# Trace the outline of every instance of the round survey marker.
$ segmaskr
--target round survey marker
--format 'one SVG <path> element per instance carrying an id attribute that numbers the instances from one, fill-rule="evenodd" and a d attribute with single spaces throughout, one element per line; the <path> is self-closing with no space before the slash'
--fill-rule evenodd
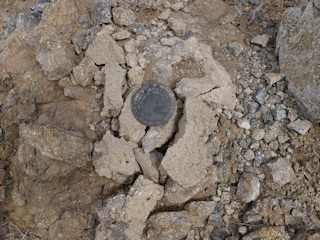
<path id="1" fill-rule="evenodd" d="M 132 100 L 132 111 L 135 118 L 141 123 L 148 126 L 158 126 L 167 123 L 172 116 L 175 110 L 176 106 L 176 100 L 174 94 L 170 88 L 160 83 L 150 83 L 143 86 L 133 95 Z"/>

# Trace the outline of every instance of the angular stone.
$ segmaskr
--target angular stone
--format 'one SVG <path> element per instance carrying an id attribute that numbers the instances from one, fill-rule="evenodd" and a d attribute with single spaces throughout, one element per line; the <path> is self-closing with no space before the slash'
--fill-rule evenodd
<path id="1" fill-rule="evenodd" d="M 134 149 L 134 152 L 136 160 L 139 164 L 141 168 L 144 175 L 145 176 L 150 180 L 151 180 L 156 183 L 159 183 L 159 172 L 158 167 L 160 163 L 162 158 L 162 154 L 157 152 L 146 153 L 140 148 L 136 148 L 138 149 Z"/>
<path id="2" fill-rule="evenodd" d="M 172 46 L 176 43 L 175 39 L 171 38 L 162 38 L 161 37 L 160 42 L 163 46 Z"/>
<path id="3" fill-rule="evenodd" d="M 264 129 L 254 129 L 252 132 L 251 136 L 252 138 L 253 139 L 257 141 L 262 140 L 264 138 L 265 134 L 265 133 Z"/>
<path id="4" fill-rule="evenodd" d="M 258 35 L 254 37 L 251 41 L 251 43 L 258 44 L 256 45 L 261 45 L 262 47 L 266 47 L 268 43 L 269 39 L 269 35 L 264 34 L 262 35 Z"/>
<path id="5" fill-rule="evenodd" d="M 255 95 L 254 97 L 257 102 L 261 105 L 263 105 L 265 102 L 265 100 L 268 94 L 266 89 L 264 88 L 260 90 Z"/>
<path id="6" fill-rule="evenodd" d="M 275 188 L 281 187 L 286 184 L 290 182 L 292 183 L 296 181 L 297 179 L 295 175 L 290 162 L 289 161 L 282 158 L 280 158 L 275 160 L 264 165 L 264 168 L 266 176 L 266 182 L 270 187 Z"/>
<path id="7" fill-rule="evenodd" d="M 204 228 L 206 220 L 211 213 L 215 210 L 217 203 L 218 202 L 212 201 L 195 201 L 188 204 L 187 209 L 189 212 L 193 221 L 193 228 Z"/>
<path id="8" fill-rule="evenodd" d="M 170 9 L 167 9 L 163 11 L 158 17 L 159 20 L 166 20 L 170 17 L 171 13 Z"/>
<path id="9" fill-rule="evenodd" d="M 135 23 L 136 17 L 134 12 L 130 10 L 128 10 L 120 7 L 118 8 L 113 8 L 112 10 L 113 20 L 116 25 L 121 26 L 129 26 Z"/>
<path id="10" fill-rule="evenodd" d="M 119 219 L 120 221 L 128 224 L 128 228 L 124 232 L 126 236 L 130 239 L 141 239 L 143 231 L 146 226 L 146 222 L 151 212 L 155 207 L 157 203 L 162 197 L 164 192 L 163 187 L 149 180 L 141 174 L 131 187 L 127 196 L 125 205 L 123 209 L 121 218 Z"/>
<path id="11" fill-rule="evenodd" d="M 131 34 L 129 31 L 125 30 L 121 30 L 121 31 L 115 33 L 111 36 L 116 40 L 123 40 L 129 38 Z"/>
<path id="12" fill-rule="evenodd" d="M 106 112 L 106 116 L 113 117 L 117 117 L 120 113 L 121 110 L 123 106 L 123 100 L 122 96 L 123 92 L 123 89 L 126 83 L 126 70 L 124 69 L 116 63 L 111 64 L 110 62 L 109 64 L 102 68 L 102 72 L 104 73 L 105 82 L 104 87 L 104 111 Z"/>
<path id="13" fill-rule="evenodd" d="M 271 113 L 273 117 L 273 118 L 275 121 L 279 121 L 286 118 L 287 116 L 287 111 L 285 109 L 281 109 L 279 110 L 272 110 Z"/>
<path id="14" fill-rule="evenodd" d="M 266 73 L 265 76 L 265 78 L 269 86 L 271 86 L 285 77 L 285 75 L 281 73 Z"/>
<path id="15" fill-rule="evenodd" d="M 99 65 L 106 64 L 106 65 L 111 64 L 117 63 L 120 64 L 125 64 L 124 53 L 124 51 L 115 41 L 109 34 L 110 30 L 109 30 L 108 26 L 105 26 L 96 36 L 96 37 L 93 42 L 89 47 L 86 52 L 86 56 L 90 57 L 90 59 L 92 59 L 95 64 Z"/>
<path id="16" fill-rule="evenodd" d="M 259 197 L 260 193 L 260 182 L 258 178 L 258 177 L 251 173 L 243 173 L 240 178 L 239 181 L 237 188 L 237 196 L 240 201 L 248 203 L 252 201 L 254 201 Z"/>
<path id="17" fill-rule="evenodd" d="M 227 85 L 229 86 L 223 86 L 219 88 L 213 89 L 207 93 L 201 95 L 201 99 L 209 104 L 214 108 L 233 109 L 235 108 L 236 104 L 236 94 L 235 96 L 236 91 L 235 86 L 231 85 Z"/>
<path id="18" fill-rule="evenodd" d="M 253 160 L 254 158 L 254 152 L 250 149 L 248 150 L 247 150 L 243 156 L 247 161 Z"/>
<path id="19" fill-rule="evenodd" d="M 144 78 L 145 73 L 143 69 L 142 68 L 137 66 L 138 67 L 133 67 L 133 68 L 129 70 L 128 75 L 128 83 L 130 87 L 133 87 L 135 85 L 142 85 Z"/>
<path id="20" fill-rule="evenodd" d="M 120 126 L 119 135 L 123 137 L 127 140 L 129 140 L 138 143 L 145 134 L 145 132 L 146 126 L 140 123 L 134 116 L 131 109 L 131 101 L 132 97 L 139 87 L 137 86 L 138 87 L 134 87 L 127 97 L 123 107 L 120 114 L 119 119 Z"/>
<path id="21" fill-rule="evenodd" d="M 193 98 L 187 98 L 185 104 L 183 117 L 179 123 L 179 132 L 176 134 L 173 145 L 169 147 L 161 163 L 161 164 L 171 178 L 182 186 L 186 188 L 192 187 L 204 181 L 207 171 L 207 167 L 211 165 L 212 161 L 209 156 L 207 147 L 205 146 L 208 134 L 217 127 L 217 119 L 213 110 L 200 100 Z"/>
<path id="22" fill-rule="evenodd" d="M 75 82 L 83 87 L 91 84 L 94 76 L 95 72 L 99 70 L 99 69 L 90 58 L 86 56 L 81 60 L 80 64 L 74 67 L 72 71 L 73 73 Z"/>
<path id="23" fill-rule="evenodd" d="M 72 42 L 75 48 L 76 53 L 79 54 L 83 51 L 81 50 L 86 50 L 88 46 L 88 40 L 87 38 L 90 32 L 90 30 L 86 29 L 79 29 L 76 33 L 72 38 Z"/>
<path id="24" fill-rule="evenodd" d="M 173 31 L 176 36 L 181 37 L 185 36 L 187 28 L 187 24 L 181 19 L 179 17 L 179 19 L 171 17 L 168 20 L 169 26 Z"/>
<path id="25" fill-rule="evenodd" d="M 288 88 L 297 100 L 298 105 L 303 115 L 309 120 L 313 122 L 320 122 L 320 97 L 319 93 L 320 89 L 319 79 L 320 73 L 320 69 L 318 64 L 320 61 L 320 45 L 318 42 L 320 31 L 319 25 L 320 23 L 320 18 L 314 13 L 320 11 L 314 7 L 313 2 L 309 2 L 305 8 L 295 7 L 297 8 L 289 8 L 284 12 L 277 36 L 277 50 L 279 54 L 279 62 L 281 73 L 285 74 L 288 82 Z"/>
<path id="26" fill-rule="evenodd" d="M 24 141 L 32 146 L 46 156 L 60 161 L 64 161 L 70 163 L 77 163 L 77 165 L 82 166 L 91 159 L 90 156 L 92 149 L 92 143 L 82 137 L 80 133 L 71 132 L 61 129 L 50 126 L 33 126 L 25 124 L 21 124 L 19 131 L 20 136 Z"/>
<path id="27" fill-rule="evenodd" d="M 242 238 L 244 240 L 250 240 L 261 239 L 265 238 L 276 239 L 278 238 L 284 240 L 289 240 L 291 239 L 288 233 L 286 232 L 284 227 L 282 226 L 278 227 L 263 227 L 247 235 Z"/>
<path id="28" fill-rule="evenodd" d="M 109 198 L 108 198 L 102 201 L 101 205 L 100 205 L 96 207 L 96 211 L 98 218 L 99 221 L 104 227 L 109 226 L 113 223 L 117 221 L 121 215 L 122 208 L 124 207 L 126 198 L 126 195 L 122 194 L 120 194 L 113 197 Z"/>
<path id="29" fill-rule="evenodd" d="M 264 153 L 260 151 L 256 151 L 255 154 L 253 165 L 255 167 L 259 167 L 264 161 L 265 163 L 266 157 Z"/>
<path id="30" fill-rule="evenodd" d="M 84 101 L 89 103 L 93 103 L 95 102 L 95 98 L 96 90 L 92 89 L 85 88 L 79 87 L 75 87 L 71 86 L 73 87 L 68 87 L 64 88 L 64 95 L 73 99 Z"/>
<path id="31" fill-rule="evenodd" d="M 91 18 L 94 26 L 95 25 L 106 24 L 111 23 L 111 17 L 112 19 L 111 13 L 111 9 L 112 1 L 110 0 L 95 0 L 91 1 L 91 10 L 92 8 L 91 14 Z"/>
<path id="32" fill-rule="evenodd" d="M 164 3 L 164 0 L 151 0 L 153 1 L 147 0 L 138 0 L 138 7 L 141 9 L 155 9 L 153 10 L 161 9 Z"/>
<path id="33" fill-rule="evenodd" d="M 228 47 L 229 50 L 232 54 L 233 55 L 236 57 L 237 57 L 244 51 L 244 47 L 242 46 L 243 45 L 237 42 L 232 42 L 230 43 L 229 43 L 227 47 Z"/>
<path id="34" fill-rule="evenodd" d="M 168 141 L 176 130 L 177 124 L 178 112 L 178 108 L 176 105 L 175 111 L 173 115 L 170 119 L 169 122 L 163 125 L 154 127 L 150 127 L 148 131 L 142 139 L 142 145 L 143 149 L 147 154 L 155 149 L 160 147 Z"/>
<path id="35" fill-rule="evenodd" d="M 104 176 L 115 180 L 120 183 L 130 183 L 135 175 L 137 173 L 141 170 L 138 164 L 135 159 L 134 153 L 134 149 L 138 147 L 135 143 L 129 142 L 122 138 L 121 139 L 114 137 L 108 130 L 100 142 L 95 143 L 94 149 L 97 154 L 101 156 L 97 159 L 93 161 L 93 163 L 95 170 L 100 176 Z"/>
<path id="36" fill-rule="evenodd" d="M 148 228 L 146 234 L 147 239 L 154 240 L 171 240 L 184 239 L 187 235 L 188 231 L 191 229 L 193 222 L 188 211 L 181 211 L 177 212 L 162 212 L 154 214 L 149 218 L 148 223 Z"/>
<path id="37" fill-rule="evenodd" d="M 268 143 L 277 138 L 278 137 L 280 132 L 279 125 L 278 123 L 274 123 L 273 125 L 267 127 L 265 131 L 264 141 L 267 143 Z"/>
<path id="38" fill-rule="evenodd" d="M 172 204 L 181 204 L 186 202 L 189 200 L 198 193 L 208 187 L 213 183 L 213 179 L 215 174 L 216 168 L 215 166 L 210 166 L 208 169 L 208 173 L 203 181 L 199 184 L 195 186 L 189 188 L 185 188 L 170 178 L 166 181 L 165 189 L 165 193 L 164 195 L 167 201 L 171 203 Z M 161 166 L 160 164 L 159 168 L 159 170 Z"/>
<path id="39" fill-rule="evenodd" d="M 72 45 L 68 43 L 63 41 L 59 36 L 52 32 L 50 32 L 43 36 L 40 40 L 38 48 L 36 54 L 36 58 L 43 70 L 46 77 L 50 80 L 57 80 L 70 74 L 73 68 L 77 62 L 77 58 L 74 49 Z"/>
<path id="40" fill-rule="evenodd" d="M 303 120 L 299 119 L 295 121 L 294 121 L 287 125 L 288 128 L 293 130 L 302 135 L 304 135 L 309 130 L 311 126 L 311 122 L 307 121 L 309 120 Z"/>

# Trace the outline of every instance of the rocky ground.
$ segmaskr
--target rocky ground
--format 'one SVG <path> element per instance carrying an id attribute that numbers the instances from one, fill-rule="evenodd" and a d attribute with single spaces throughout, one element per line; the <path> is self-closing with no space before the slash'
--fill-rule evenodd
<path id="1" fill-rule="evenodd" d="M 320 2 L 254 1 L 186 0 L 182 1 L 144 0 L 18 0 L 0 2 L 0 150 L 0 238 L 5 239 L 94 239 L 98 240 L 141 239 L 167 240 L 226 239 L 320 239 L 320 127 L 319 69 L 320 55 Z M 155 127 L 147 127 L 136 121 L 131 112 L 131 97 L 140 86 L 150 82 L 160 82 L 172 88 L 177 98 L 176 112 L 166 125 Z"/>

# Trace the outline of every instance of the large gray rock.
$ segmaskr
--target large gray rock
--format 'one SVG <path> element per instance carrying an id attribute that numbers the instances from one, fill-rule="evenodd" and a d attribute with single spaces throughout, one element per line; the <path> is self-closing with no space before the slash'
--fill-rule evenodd
<path id="1" fill-rule="evenodd" d="M 173 145 L 169 147 L 161 163 L 162 166 L 171 178 L 185 188 L 189 188 L 195 186 L 200 183 L 203 182 L 207 173 L 207 168 L 212 164 L 212 160 L 208 151 L 206 144 L 209 135 L 217 126 L 217 118 L 212 108 L 211 108 L 205 103 L 199 99 L 190 97 L 186 99 L 183 116 L 179 123 L 179 131 L 175 137 Z"/>
<path id="2" fill-rule="evenodd" d="M 93 42 L 89 47 L 86 52 L 86 56 L 88 56 L 93 60 L 95 64 L 99 65 L 112 63 L 125 64 L 124 51 L 109 34 L 110 34 L 110 30 L 108 26 L 105 26 L 96 36 L 96 37 Z"/>
<path id="3" fill-rule="evenodd" d="M 121 110 L 123 106 L 123 98 L 122 98 L 124 87 L 126 84 L 126 70 L 124 69 L 116 63 L 110 63 L 103 67 L 102 70 L 104 79 L 105 77 L 104 90 L 104 107 L 105 115 L 109 117 L 117 117 L 120 113 Z"/>
<path id="4" fill-rule="evenodd" d="M 50 32 L 41 37 L 38 48 L 36 52 L 36 58 L 43 70 L 46 77 L 50 80 L 57 80 L 70 74 L 73 68 L 77 63 L 78 60 L 76 56 L 74 48 L 71 44 L 64 41 L 57 35 L 54 32 Z"/>
<path id="5" fill-rule="evenodd" d="M 135 174 L 139 172 L 140 168 L 138 164 L 135 159 L 134 153 L 134 149 L 138 147 L 135 143 L 129 142 L 122 138 L 120 139 L 115 137 L 108 131 L 104 136 L 101 141 L 95 144 L 94 149 L 97 155 L 100 155 L 100 157 L 94 160 L 93 163 L 95 170 L 100 176 L 104 176 L 115 180 L 120 183 L 128 183 L 132 181 Z"/>
<path id="6" fill-rule="evenodd" d="M 319 9 L 315 8 L 312 2 L 309 2 L 305 9 L 301 8 L 289 8 L 284 13 L 278 33 L 277 38 L 277 49 L 279 52 L 279 60 L 281 72 L 285 74 L 289 84 L 289 89 L 297 99 L 299 107 L 305 117 L 311 121 L 318 122 L 320 121 L 320 97 L 319 93 L 320 89 L 320 70 L 319 66 L 320 58 L 320 46 L 319 42 L 320 32 L 320 17 Z"/>
<path id="7" fill-rule="evenodd" d="M 19 131 L 20 136 L 24 142 L 32 146 L 39 151 L 45 156 L 49 157 L 53 159 L 79 165 L 81 166 L 91 159 L 90 156 L 92 149 L 92 143 L 84 138 L 81 133 L 72 132 L 50 126 L 34 126 L 25 124 L 21 124 Z"/>

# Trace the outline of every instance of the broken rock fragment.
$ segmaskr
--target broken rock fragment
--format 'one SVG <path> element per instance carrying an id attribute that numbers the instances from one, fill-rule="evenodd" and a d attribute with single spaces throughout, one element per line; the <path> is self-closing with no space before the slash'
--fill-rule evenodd
<path id="1" fill-rule="evenodd" d="M 96 71 L 100 70 L 99 69 L 89 57 L 85 57 L 81 60 L 80 64 L 74 67 L 73 70 L 74 79 L 76 83 L 84 87 L 85 86 L 90 85 L 92 82 L 93 77 Z"/>
<path id="2" fill-rule="evenodd" d="M 73 68 L 76 64 L 78 59 L 77 58 L 74 49 L 72 45 L 62 40 L 59 36 L 52 32 L 49 32 L 43 36 L 40 40 L 38 48 L 36 54 L 36 58 L 43 70 L 46 77 L 50 80 L 57 80 L 70 74 Z"/>
<path id="3" fill-rule="evenodd" d="M 91 44 L 86 52 L 86 56 L 90 57 L 93 61 L 94 63 L 98 65 L 114 63 L 123 64 L 125 63 L 124 52 L 124 51 L 109 34 L 111 32 L 110 31 L 107 25 L 98 33 L 92 44 Z"/>
<path id="4" fill-rule="evenodd" d="M 126 83 L 126 70 L 124 69 L 116 63 L 112 64 L 107 64 L 104 68 L 103 66 L 102 71 L 104 74 L 105 79 L 104 96 L 104 111 L 106 112 L 106 116 L 111 117 L 117 117 L 119 114 L 123 105 L 123 100 L 122 96 L 123 92 L 123 89 Z"/>
<path id="5" fill-rule="evenodd" d="M 50 126 L 51 125 L 41 126 L 34 126 L 25 124 L 21 124 L 19 131 L 20 137 L 27 143 L 35 148 L 39 151 L 45 156 L 61 161 L 72 163 L 76 162 L 80 166 L 84 164 L 91 159 L 90 156 L 92 149 L 92 143 L 84 138 L 81 133 L 72 132 Z"/>
<path id="6" fill-rule="evenodd" d="M 93 161 L 93 163 L 95 170 L 100 176 L 104 176 L 115 180 L 120 183 L 127 183 L 131 182 L 135 174 L 139 172 L 140 170 L 139 166 L 135 159 L 134 153 L 134 149 L 138 147 L 135 143 L 129 142 L 122 138 L 116 138 L 108 131 L 104 136 L 101 141 L 95 144 L 94 150 L 100 157 Z"/>
<path id="7" fill-rule="evenodd" d="M 185 188 L 189 188 L 195 186 L 200 183 L 203 182 L 207 173 L 207 168 L 212 164 L 212 160 L 209 155 L 207 147 L 205 145 L 207 140 L 208 134 L 214 130 L 217 126 L 217 119 L 213 110 L 207 104 L 196 98 L 187 98 L 185 104 L 183 116 L 179 123 L 179 132 L 176 134 L 173 145 L 169 147 L 161 163 L 161 164 L 171 178 Z"/>

